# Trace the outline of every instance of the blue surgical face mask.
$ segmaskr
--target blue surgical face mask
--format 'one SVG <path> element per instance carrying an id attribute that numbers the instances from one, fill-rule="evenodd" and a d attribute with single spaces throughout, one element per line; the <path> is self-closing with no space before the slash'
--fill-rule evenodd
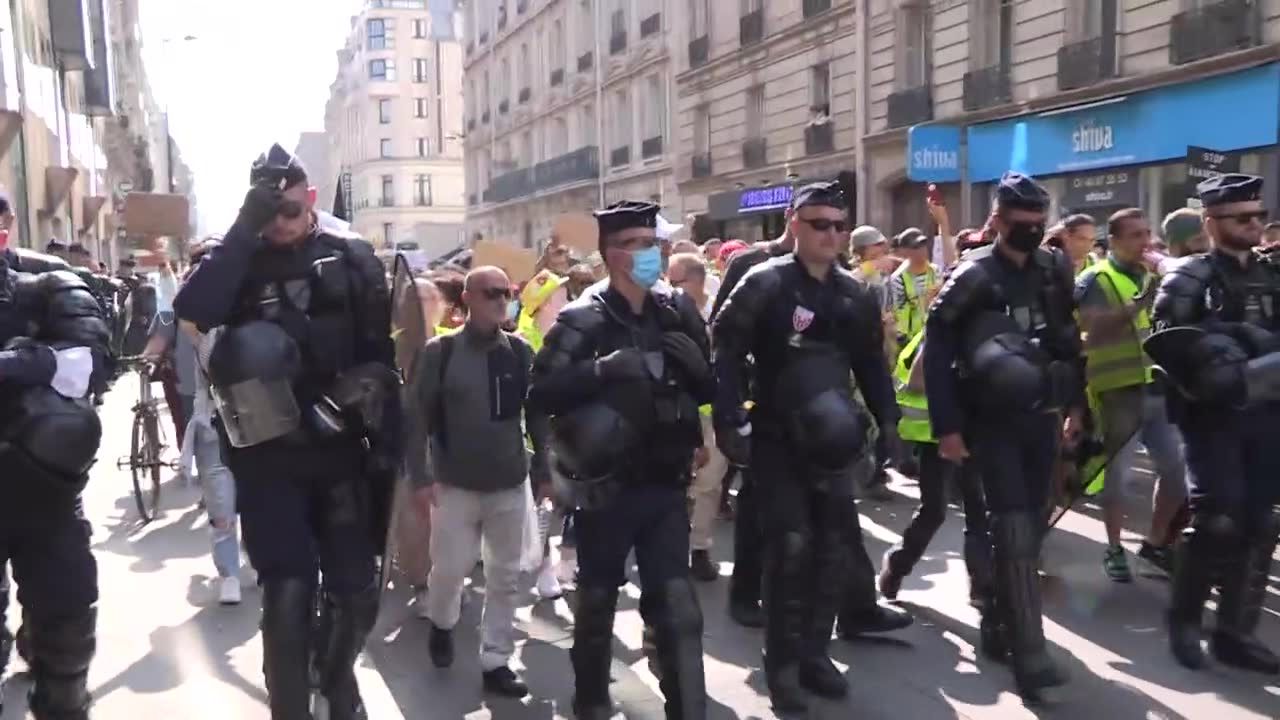
<path id="1" fill-rule="evenodd" d="M 630 273 L 631 279 L 642 288 L 648 289 L 656 283 L 662 272 L 662 259 L 660 249 L 656 246 L 632 252 L 632 267 Z"/>

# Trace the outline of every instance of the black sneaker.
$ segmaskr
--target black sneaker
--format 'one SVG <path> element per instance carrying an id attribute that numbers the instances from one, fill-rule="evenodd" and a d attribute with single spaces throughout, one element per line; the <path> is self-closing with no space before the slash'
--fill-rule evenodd
<path id="1" fill-rule="evenodd" d="M 433 663 L 438 668 L 446 668 L 452 665 L 454 658 L 454 649 L 452 631 L 439 628 L 433 624 L 431 628 L 429 640 L 429 653 Z"/>
<path id="2" fill-rule="evenodd" d="M 528 695 L 528 689 L 526 684 L 519 680 L 515 673 L 508 666 L 503 666 L 483 673 L 483 684 L 485 691 L 508 698 L 522 698 Z"/>
<path id="3" fill-rule="evenodd" d="M 690 572 L 694 579 L 703 582 L 711 582 L 716 580 L 719 576 L 719 569 L 716 563 L 711 560 L 708 550 L 693 550 L 691 553 L 690 566 Z"/>
<path id="4" fill-rule="evenodd" d="M 1172 576 L 1173 572 L 1173 563 L 1172 554 L 1170 548 L 1157 546 L 1151 544 L 1143 540 L 1137 554 L 1140 559 L 1162 572 L 1167 576 Z"/>
<path id="5" fill-rule="evenodd" d="M 1132 575 L 1129 568 L 1124 549 L 1118 545 L 1107 547 L 1104 554 L 1104 571 L 1112 581 L 1120 583 L 1128 583 L 1132 581 Z"/>

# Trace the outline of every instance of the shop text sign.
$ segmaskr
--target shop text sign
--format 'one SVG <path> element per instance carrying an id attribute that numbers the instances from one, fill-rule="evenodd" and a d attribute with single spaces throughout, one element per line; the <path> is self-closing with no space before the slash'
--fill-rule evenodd
<path id="1" fill-rule="evenodd" d="M 1196 187 L 1201 181 L 1229 173 L 1239 172 L 1240 164 L 1240 156 L 1200 147 L 1188 146 L 1186 160 L 1187 170 L 1187 191 L 1189 197 L 1198 197 Z"/>
<path id="2" fill-rule="evenodd" d="M 739 197 L 739 209 L 739 213 L 788 208 L 791 202 L 793 191 L 791 185 L 779 185 L 742 191 Z"/>
<path id="3" fill-rule="evenodd" d="M 1070 210 L 1081 210 L 1091 208 L 1134 206 L 1138 205 L 1137 171 L 1121 170 L 1068 176 L 1067 181 L 1067 188 L 1060 205 Z"/>
<path id="4" fill-rule="evenodd" d="M 908 179 L 917 182 L 958 182 L 961 178 L 960 156 L 961 130 L 956 126 L 931 124 L 913 126 L 908 131 L 908 142 L 906 163 Z"/>

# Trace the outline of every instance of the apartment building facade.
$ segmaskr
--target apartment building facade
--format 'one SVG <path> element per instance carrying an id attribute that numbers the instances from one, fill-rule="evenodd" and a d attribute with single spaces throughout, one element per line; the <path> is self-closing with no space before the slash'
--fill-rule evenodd
<path id="1" fill-rule="evenodd" d="M 686 0 L 465 0 L 465 72 L 468 232 L 469 239 L 491 239 L 535 249 L 549 240 L 557 216 L 586 211 L 619 199 L 649 200 L 661 204 L 663 215 L 674 222 L 686 212 L 673 175 L 676 151 L 671 140 L 671 110 L 674 93 L 672 60 Z"/>
<path id="2" fill-rule="evenodd" d="M 878 225 L 895 228 L 924 223 L 924 182 L 937 180 L 966 224 L 979 224 L 987 213 L 993 181 L 1007 168 L 1022 170 L 1043 179 L 1055 200 L 1054 213 L 1087 212 L 1102 220 L 1119 207 L 1139 206 L 1155 218 L 1188 203 L 1195 181 L 1212 172 L 1235 170 L 1266 175 L 1271 202 L 1280 197 L 1280 166 L 1276 154 L 1280 82 L 1280 0 L 868 0 L 861 44 L 867 48 L 871 68 L 863 88 L 865 121 L 862 209 Z"/>
<path id="3" fill-rule="evenodd" d="M 320 207 L 332 211 L 340 194 L 343 213 L 351 220 L 353 229 L 381 248 L 419 249 L 431 254 L 443 254 L 463 243 L 464 193 L 462 130 L 462 52 L 453 0 L 367 0 L 360 14 L 352 18 L 350 35 L 339 53 L 339 69 L 325 109 L 325 135 L 330 143 L 323 168 L 313 169 Z"/>
<path id="4" fill-rule="evenodd" d="M 696 219 L 694 231 L 698 237 L 733 237 L 751 241 L 771 238 L 780 233 L 792 186 L 812 180 L 839 180 L 850 198 L 856 194 L 856 161 L 859 135 L 855 120 L 855 92 L 859 66 L 856 42 L 855 3 L 850 0 L 682 0 L 689 14 L 679 27 L 676 118 L 679 158 L 676 175 L 685 204 Z"/>

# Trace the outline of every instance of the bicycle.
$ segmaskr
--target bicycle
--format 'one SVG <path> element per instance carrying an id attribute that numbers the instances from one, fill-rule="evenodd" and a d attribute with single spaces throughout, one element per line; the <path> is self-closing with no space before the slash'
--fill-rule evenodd
<path id="1" fill-rule="evenodd" d="M 159 419 L 159 401 L 152 394 L 151 383 L 156 370 L 155 360 L 142 356 L 120 357 L 120 367 L 134 369 L 138 373 L 139 385 L 139 399 L 132 409 L 133 415 L 130 454 L 117 460 L 117 468 L 130 468 L 135 503 L 143 524 L 151 522 L 157 515 L 161 493 L 161 468 L 168 468 L 177 470 L 179 460 L 165 461 L 163 456 L 167 447 Z"/>

